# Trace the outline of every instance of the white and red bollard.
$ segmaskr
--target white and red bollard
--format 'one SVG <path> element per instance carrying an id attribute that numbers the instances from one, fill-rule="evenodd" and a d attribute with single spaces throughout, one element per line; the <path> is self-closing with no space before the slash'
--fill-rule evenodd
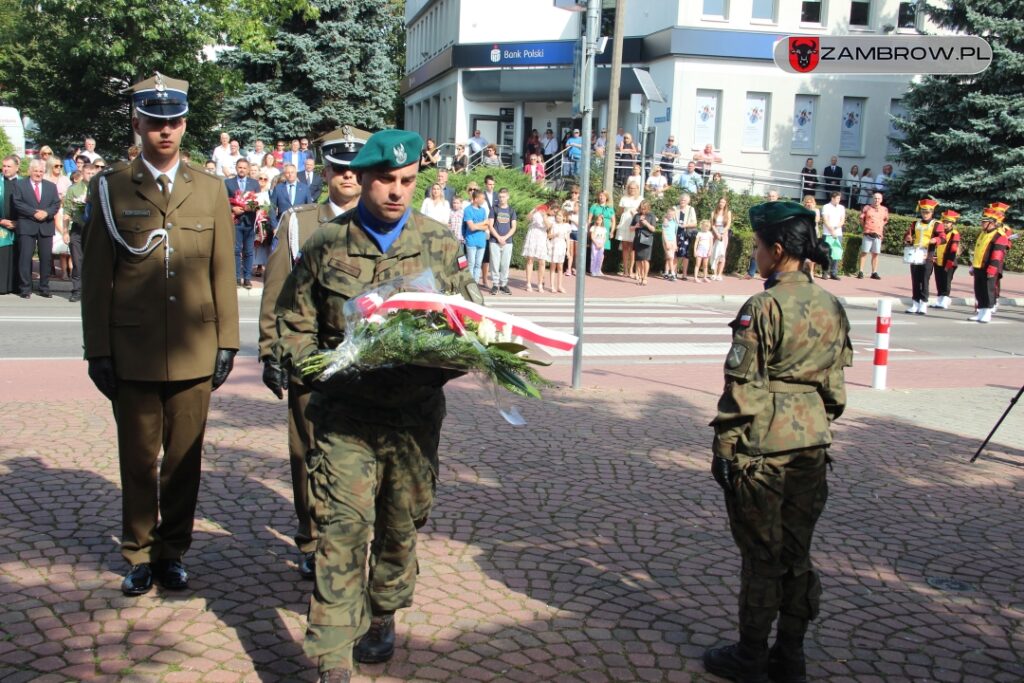
<path id="1" fill-rule="evenodd" d="M 872 389 L 885 390 L 886 386 L 890 330 L 892 319 L 891 315 L 892 303 L 891 299 L 883 298 L 877 301 L 876 334 L 874 350 Z"/>

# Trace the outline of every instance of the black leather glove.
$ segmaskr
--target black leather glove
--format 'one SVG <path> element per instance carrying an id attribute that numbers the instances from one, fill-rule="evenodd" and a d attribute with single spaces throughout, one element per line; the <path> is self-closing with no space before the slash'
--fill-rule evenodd
<path id="1" fill-rule="evenodd" d="M 726 494 L 730 494 L 733 492 L 731 480 L 731 461 L 716 455 L 712 458 L 711 470 L 714 478 Z"/>
<path id="2" fill-rule="evenodd" d="M 117 381 L 112 360 L 110 357 L 88 358 L 88 374 L 93 383 L 102 394 L 111 401 L 115 400 L 117 393 Z"/>
<path id="3" fill-rule="evenodd" d="M 280 399 L 283 399 L 284 392 L 289 389 L 289 378 L 288 373 L 280 364 L 276 359 L 271 357 L 264 360 L 262 379 L 263 383 Z"/>
<path id="4" fill-rule="evenodd" d="M 233 368 L 233 359 L 238 351 L 231 349 L 218 349 L 215 363 L 215 367 L 212 379 L 212 390 L 216 390 L 225 382 Z"/>

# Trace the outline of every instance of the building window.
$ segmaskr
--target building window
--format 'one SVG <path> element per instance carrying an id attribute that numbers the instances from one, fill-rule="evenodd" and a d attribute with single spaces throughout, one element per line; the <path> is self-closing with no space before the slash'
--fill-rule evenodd
<path id="1" fill-rule="evenodd" d="M 815 144 L 815 129 L 818 97 L 814 95 L 796 95 L 794 101 L 793 122 L 791 144 L 791 150 L 795 152 L 809 152 L 814 150 Z"/>
<path id="2" fill-rule="evenodd" d="M 870 0 L 852 0 L 851 4 L 849 24 L 852 26 L 867 27 L 870 23 Z"/>
<path id="3" fill-rule="evenodd" d="M 757 151 L 767 151 L 767 140 L 770 94 L 763 92 L 747 92 L 745 106 L 743 114 L 741 146 L 744 150 Z"/>
<path id="4" fill-rule="evenodd" d="M 901 151 L 900 142 L 906 137 L 906 133 L 898 128 L 896 124 L 897 119 L 907 119 L 908 111 L 900 99 L 892 99 L 890 102 L 889 117 L 888 143 L 887 156 L 893 156 Z"/>
<path id="5" fill-rule="evenodd" d="M 697 90 L 692 148 L 700 149 L 711 143 L 715 148 L 719 147 L 719 115 L 721 96 L 721 91 L 715 90 Z"/>
<path id="6" fill-rule="evenodd" d="M 803 0 L 801 11 L 801 23 L 812 24 L 824 24 L 824 0 Z"/>
<path id="7" fill-rule="evenodd" d="M 728 0 L 703 0 L 703 16 L 717 18 L 727 18 L 728 6 Z"/>
<path id="8" fill-rule="evenodd" d="M 900 2 L 898 13 L 898 29 L 917 29 L 917 20 L 918 2 L 914 1 L 912 2 Z"/>
<path id="9" fill-rule="evenodd" d="M 775 12 L 776 8 L 776 4 L 775 0 L 753 0 L 752 15 L 753 20 L 776 22 L 776 17 Z"/>
<path id="10" fill-rule="evenodd" d="M 843 97 L 842 119 L 840 123 L 840 135 L 839 154 L 858 155 L 862 153 L 863 125 L 863 119 L 866 99 L 857 97 Z"/>

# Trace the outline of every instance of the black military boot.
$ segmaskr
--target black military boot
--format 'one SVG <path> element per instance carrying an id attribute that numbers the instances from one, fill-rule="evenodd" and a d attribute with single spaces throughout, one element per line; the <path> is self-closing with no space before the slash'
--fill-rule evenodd
<path id="1" fill-rule="evenodd" d="M 703 663 L 706 671 L 715 675 L 740 683 L 769 683 L 769 678 L 766 672 L 768 656 L 767 641 L 751 642 L 742 640 L 738 643 L 723 647 L 708 649 L 703 656 Z"/>
<path id="2" fill-rule="evenodd" d="M 769 651 L 766 669 L 768 676 L 773 683 L 807 683 L 806 668 L 806 662 L 801 645 L 785 644 L 778 640 Z"/>
<path id="3" fill-rule="evenodd" d="M 369 630 L 355 646 L 353 654 L 355 661 L 366 664 L 375 663 L 382 663 L 391 659 L 394 653 L 395 637 L 394 614 L 373 615 Z"/>

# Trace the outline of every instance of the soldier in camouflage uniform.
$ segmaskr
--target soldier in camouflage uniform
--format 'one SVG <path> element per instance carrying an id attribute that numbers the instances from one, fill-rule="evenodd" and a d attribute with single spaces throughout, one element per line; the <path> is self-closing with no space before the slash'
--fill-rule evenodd
<path id="1" fill-rule="evenodd" d="M 829 248 L 815 236 L 815 214 L 794 202 L 769 202 L 750 209 L 750 220 L 755 232 L 755 256 L 761 275 L 767 278 L 764 291 L 747 300 L 732 323 L 733 341 L 725 363 L 725 388 L 715 417 L 712 472 L 724 491 L 730 527 L 742 557 L 738 644 L 706 651 L 703 662 L 707 671 L 736 681 L 806 681 L 802 641 L 809 621 L 816 617 L 821 587 L 809 555 L 812 533 L 827 498 L 826 468 L 832 421 L 842 413 L 845 405 L 844 368 L 853 361 L 848 320 L 839 302 L 798 269 L 805 258 L 826 266 Z M 777 640 L 769 652 L 768 641 L 777 617 Z"/>
<path id="2" fill-rule="evenodd" d="M 274 353 L 273 346 L 277 338 L 275 307 L 285 281 L 301 251 L 301 247 L 318 229 L 357 204 L 361 189 L 349 164 L 364 143 L 347 136 L 325 142 L 321 147 L 325 163 L 324 172 L 329 191 L 328 200 L 322 204 L 310 204 L 293 207 L 283 214 L 279 223 L 276 246 L 267 263 L 259 319 L 259 354 L 264 366 L 262 378 L 265 385 L 280 399 L 288 392 L 288 441 L 294 504 L 298 521 L 295 542 L 300 552 L 299 573 L 304 579 L 312 579 L 314 575 L 317 530 L 310 514 L 305 456 L 312 444 L 313 427 L 305 415 L 312 391 L 302 378 L 285 370 Z"/>
<path id="3" fill-rule="evenodd" d="M 314 445 L 307 458 L 312 514 L 319 529 L 314 593 L 311 602 L 304 650 L 317 661 L 322 681 L 348 682 L 355 661 L 380 662 L 389 660 L 394 650 L 394 611 L 411 605 L 417 572 L 416 535 L 431 510 L 438 467 L 438 443 L 445 407 L 443 385 L 454 373 L 431 368 L 402 366 L 355 374 L 341 371 L 325 381 L 315 381 L 307 415 L 314 424 Z M 483 299 L 467 270 L 462 248 L 446 226 L 410 210 L 423 142 L 418 134 L 390 129 L 373 134 L 349 166 L 358 173 L 362 194 L 357 207 L 324 226 L 306 243 L 277 304 L 277 354 L 286 367 L 293 367 L 319 349 L 336 347 L 345 336 L 344 303 L 379 282 L 432 270 L 437 290 L 480 303 Z M 363 576 L 369 560 L 369 577 Z"/>

